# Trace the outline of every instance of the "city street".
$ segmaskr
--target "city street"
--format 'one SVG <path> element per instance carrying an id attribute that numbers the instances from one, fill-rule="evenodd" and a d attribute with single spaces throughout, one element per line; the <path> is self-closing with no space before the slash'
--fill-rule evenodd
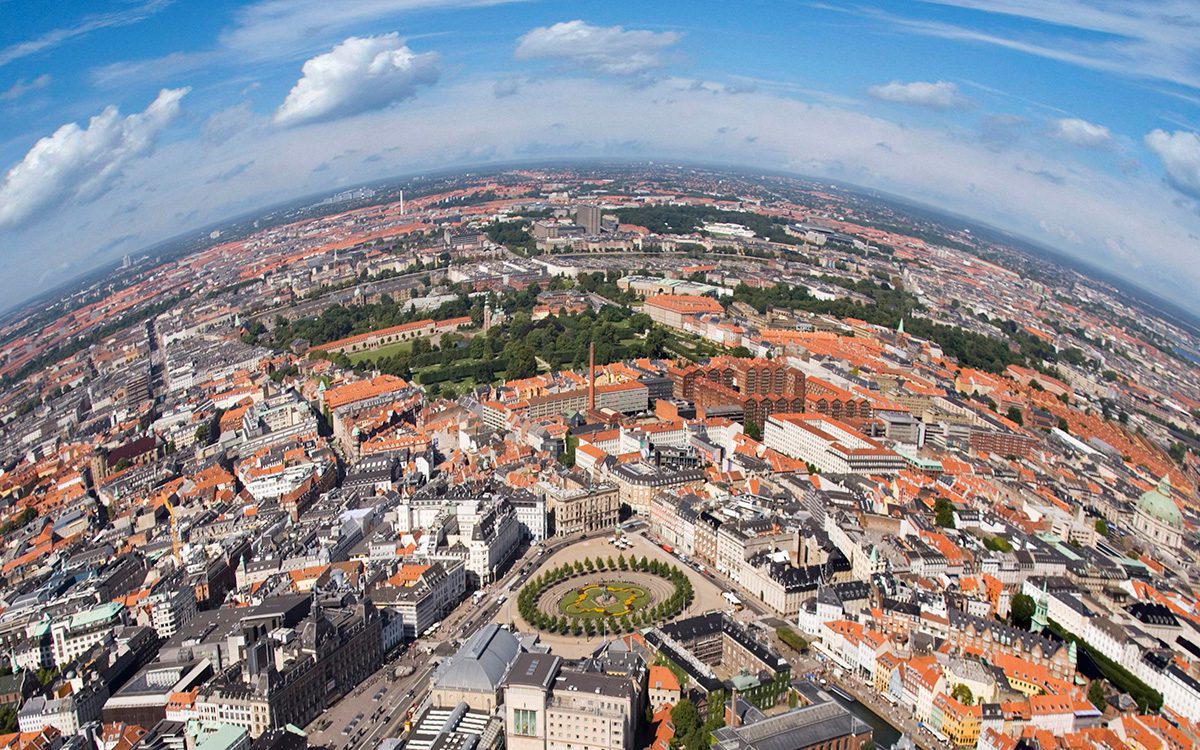
<path id="1" fill-rule="evenodd" d="M 718 571 L 710 564 L 705 561 L 702 574 L 687 566 L 690 573 L 695 573 L 722 591 L 735 592 L 742 603 L 746 614 L 737 618 L 746 621 L 768 614 L 769 610 L 758 598 L 744 591 L 723 574 Z M 662 541 L 647 528 L 643 533 L 646 539 L 654 546 L 659 549 Z"/>
<path id="2" fill-rule="evenodd" d="M 500 580 L 485 589 L 487 593 L 478 604 L 468 597 L 457 606 L 430 638 L 414 641 L 400 658 L 391 660 L 356 688 L 331 707 L 306 728 L 310 744 L 336 750 L 357 750 L 374 747 L 383 739 L 400 736 L 409 706 L 419 705 L 428 692 L 429 677 L 441 659 L 493 618 L 500 608 L 496 600 L 503 593 L 508 601 L 557 549 L 582 541 L 578 536 L 545 543 L 546 552 L 539 556 L 535 545 L 525 549 L 521 556 L 514 560 Z M 414 669 L 408 676 L 397 678 L 393 675 L 400 664 Z"/>
<path id="3" fill-rule="evenodd" d="M 394 732 L 398 734 L 409 706 L 420 701 L 426 691 L 428 677 L 434 666 L 418 651 L 410 649 L 401 657 L 388 662 L 369 678 L 328 709 L 315 721 L 306 728 L 310 745 L 336 749 L 345 749 L 357 747 L 373 747 L 376 741 Z M 402 665 L 414 670 L 405 677 L 395 678 L 394 674 L 397 667 Z"/>

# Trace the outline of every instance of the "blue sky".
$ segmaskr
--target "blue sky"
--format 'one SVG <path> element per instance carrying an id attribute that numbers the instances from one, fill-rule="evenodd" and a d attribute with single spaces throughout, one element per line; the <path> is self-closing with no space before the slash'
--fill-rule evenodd
<path id="1" fill-rule="evenodd" d="M 506 2 L 502 0 L 261 0 L 246 3 L 127 0 L 107 3 L 0 0 L 0 263 L 9 270 L 0 298 L 5 307 L 86 270 L 186 230 L 295 196 L 402 173 L 489 162 L 578 156 L 691 159 L 784 170 L 879 188 L 1011 229 L 1101 266 L 1200 312 L 1200 135 L 1200 7 L 1192 0 L 1128 3 L 1087 0 L 946 0 L 942 2 Z"/>

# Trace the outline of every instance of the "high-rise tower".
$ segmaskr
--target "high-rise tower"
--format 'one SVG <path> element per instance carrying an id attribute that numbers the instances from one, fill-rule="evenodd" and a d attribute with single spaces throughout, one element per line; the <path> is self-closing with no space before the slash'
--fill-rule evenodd
<path id="1" fill-rule="evenodd" d="M 581 205 L 576 208 L 576 223 L 583 228 L 586 234 L 592 236 L 600 234 L 601 230 L 602 212 L 598 205 Z"/>

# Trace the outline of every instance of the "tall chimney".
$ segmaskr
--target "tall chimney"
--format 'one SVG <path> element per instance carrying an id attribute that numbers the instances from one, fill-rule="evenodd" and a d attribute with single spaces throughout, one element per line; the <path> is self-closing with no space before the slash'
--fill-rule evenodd
<path id="1" fill-rule="evenodd" d="M 589 343 L 589 370 L 588 377 L 589 381 L 588 406 L 588 411 L 594 411 L 596 407 L 595 400 L 595 373 L 594 350 L 594 342 Z"/>

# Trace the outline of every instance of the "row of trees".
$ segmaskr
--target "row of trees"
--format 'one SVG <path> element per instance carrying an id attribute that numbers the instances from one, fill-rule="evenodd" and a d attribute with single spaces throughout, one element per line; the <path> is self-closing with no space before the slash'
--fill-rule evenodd
<path id="1" fill-rule="evenodd" d="M 675 333 L 654 324 L 646 313 L 634 313 L 629 306 L 636 296 L 615 286 L 620 273 L 583 274 L 577 281 L 555 279 L 550 288 L 574 287 L 603 296 L 617 303 L 568 315 L 551 316 L 535 322 L 530 315 L 540 290 L 536 287 L 491 296 L 487 303 L 509 316 L 504 325 L 470 337 L 455 333 L 443 335 L 438 346 L 418 338 L 406 349 L 353 362 L 345 353 L 324 355 L 340 367 L 378 371 L 416 381 L 450 397 L 458 392 L 451 384 L 461 381 L 477 384 L 530 377 L 543 369 L 582 368 L 588 361 L 588 344 L 594 342 L 597 365 L 643 357 L 698 356 L 708 350 L 701 344 L 693 350 L 681 343 Z M 411 311 L 385 294 L 379 302 L 353 305 L 332 305 L 316 317 L 289 321 L 279 316 L 271 330 L 257 321 L 249 323 L 243 340 L 247 343 L 268 345 L 282 352 L 297 338 L 308 340 L 318 353 L 322 343 L 427 317 L 438 319 L 470 315 L 474 326 L 482 326 L 485 299 L 469 297 L 466 289 L 456 285 L 450 290 L 458 296 L 432 311 Z"/>
<path id="2" fill-rule="evenodd" d="M 663 234 L 687 234 L 695 232 L 705 223 L 733 223 L 747 227 L 760 237 L 779 243 L 793 245 L 799 244 L 800 240 L 785 232 L 786 221 L 748 212 L 725 210 L 704 206 L 648 206 L 617 210 L 619 222 L 644 226 L 652 232 Z"/>
<path id="3" fill-rule="evenodd" d="M 627 560 L 623 554 L 615 558 L 587 558 L 553 568 L 541 574 L 522 590 L 518 597 L 518 612 L 527 623 L 541 630 L 575 636 L 614 633 L 625 633 L 674 617 L 690 603 L 694 594 L 690 580 L 680 569 L 667 563 L 634 556 Z M 669 580 L 675 588 L 669 598 L 652 606 L 619 617 L 583 618 L 549 614 L 538 607 L 541 595 L 549 588 L 562 581 L 592 573 L 607 571 L 632 571 L 649 573 Z"/>
<path id="4" fill-rule="evenodd" d="M 335 304 L 323 310 L 319 316 L 291 321 L 277 315 L 268 339 L 266 328 L 260 324 L 247 325 L 246 343 L 269 345 L 278 350 L 286 349 L 296 338 L 306 339 L 315 348 L 319 349 L 321 344 L 354 335 L 411 322 L 425 318 L 443 319 L 470 315 L 474 319 L 482 320 L 482 301 L 472 300 L 464 293 L 431 311 L 412 308 L 398 302 L 390 294 L 383 294 L 378 302 L 347 305 Z"/>
<path id="5" fill-rule="evenodd" d="M 1138 704 L 1140 710 L 1161 710 L 1163 696 L 1123 667 L 1104 656 L 1076 635 L 1068 632 L 1056 623 L 1050 620 L 1048 627 L 1053 636 L 1063 641 L 1073 641 L 1090 657 L 1104 677 L 1091 682 L 1088 689 L 1088 698 L 1097 708 L 1104 710 L 1106 698 L 1104 684 L 1106 680 L 1131 696 Z M 1036 610 L 1036 603 L 1030 595 L 1018 594 L 1011 599 L 1009 621 L 1012 626 L 1029 630 Z"/>
<path id="6" fill-rule="evenodd" d="M 1026 351 L 1024 346 L 1035 346 L 1036 339 L 1004 321 L 998 323 L 1004 332 L 1018 343 L 1020 351 L 1013 351 L 1006 341 L 957 327 L 935 323 L 925 318 L 912 315 L 922 307 L 913 295 L 886 282 L 878 283 L 867 280 L 850 280 L 833 276 L 824 276 L 821 281 L 839 286 L 870 298 L 873 304 L 861 304 L 850 299 L 820 300 L 814 297 L 803 287 L 782 284 L 762 289 L 742 284 L 735 288 L 734 293 L 727 301 L 742 301 L 763 312 L 770 307 L 783 307 L 844 318 L 855 317 L 880 326 L 895 328 L 904 319 L 906 333 L 938 343 L 945 352 L 964 365 L 991 372 L 1002 372 L 1009 364 L 1040 364 L 1043 357 L 1055 358 L 1040 348 L 1035 351 Z"/>
<path id="7" fill-rule="evenodd" d="M 1051 619 L 1048 624 L 1049 631 L 1062 640 L 1075 642 L 1078 648 L 1089 656 L 1107 681 L 1114 685 L 1117 689 L 1129 694 L 1136 702 L 1141 712 L 1153 711 L 1157 712 L 1161 710 L 1163 703 L 1163 696 L 1125 668 L 1107 657 L 1078 636 L 1068 632 Z M 1089 700 L 1096 704 L 1096 698 L 1103 697 L 1089 686 Z M 1104 691 L 1102 685 L 1098 691 Z"/>

